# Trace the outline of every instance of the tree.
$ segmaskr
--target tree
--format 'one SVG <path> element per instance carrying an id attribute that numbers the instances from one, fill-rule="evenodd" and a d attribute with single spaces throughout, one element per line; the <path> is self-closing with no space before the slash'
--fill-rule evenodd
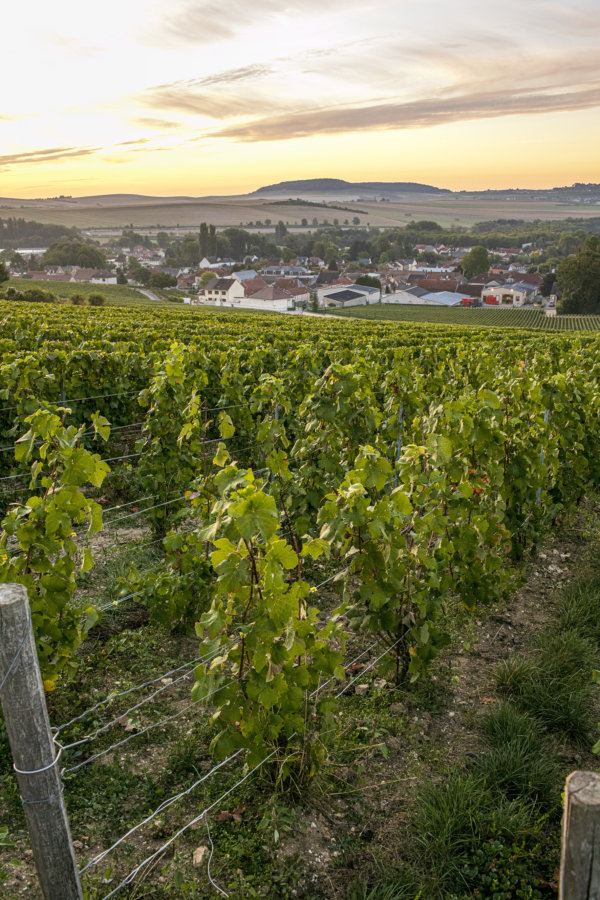
<path id="1" fill-rule="evenodd" d="M 308 226 L 308 222 L 307 218 L 302 218 L 301 223 L 301 224 L 303 227 L 307 227 Z"/>
<path id="2" fill-rule="evenodd" d="M 287 229 L 285 224 L 280 220 L 275 227 L 275 240 L 278 244 L 282 243 L 287 233 Z"/>
<path id="3" fill-rule="evenodd" d="M 80 306 L 85 305 L 85 298 L 81 293 L 76 293 L 71 296 L 71 301 L 72 305 Z"/>
<path id="4" fill-rule="evenodd" d="M 560 313 L 595 314 L 600 313 L 600 238 L 590 235 L 580 251 L 561 262 L 557 270 L 557 281 L 562 293 L 560 304 Z"/>
<path id="5" fill-rule="evenodd" d="M 483 274 L 489 270 L 489 254 L 486 248 L 481 245 L 477 245 L 470 250 L 463 258 L 461 262 L 461 270 L 468 280 L 477 275 Z"/>
<path id="6" fill-rule="evenodd" d="M 200 278 L 200 286 L 203 290 L 209 282 L 213 279 L 217 277 L 216 273 L 210 270 L 205 270 L 202 274 Z"/>
<path id="7" fill-rule="evenodd" d="M 352 224 L 356 226 L 360 225 L 360 219 L 358 216 L 354 216 L 352 220 Z"/>
<path id="8" fill-rule="evenodd" d="M 422 262 L 428 265 L 435 266 L 440 260 L 439 255 L 434 251 L 429 250 L 425 250 L 418 253 L 416 257 L 417 262 Z"/>
<path id="9" fill-rule="evenodd" d="M 161 289 L 162 288 L 175 287 L 177 284 L 177 279 L 171 274 L 164 272 L 157 272 L 151 275 L 149 283 L 150 287 Z"/>
<path id="10" fill-rule="evenodd" d="M 368 286 L 378 288 L 381 293 L 382 285 L 380 279 L 374 276 L 366 275 L 361 275 L 356 279 L 355 283 L 358 285 Z"/>
<path id="11" fill-rule="evenodd" d="M 2 261 L 0 261 L 0 283 L 2 283 L 9 280 L 10 276 L 7 270 L 5 263 Z"/>
<path id="12" fill-rule="evenodd" d="M 199 243 L 200 257 L 203 258 L 209 255 L 209 238 L 208 227 L 206 223 L 201 223 L 200 226 L 199 239 Z"/>
<path id="13" fill-rule="evenodd" d="M 103 294 L 97 293 L 91 293 L 88 298 L 89 305 L 97 307 L 105 305 L 105 298 Z"/>
<path id="14" fill-rule="evenodd" d="M 43 256 L 44 265 L 74 265 L 86 268 L 106 268 L 107 260 L 103 251 L 90 245 L 74 241 L 62 240 L 51 245 Z"/>
<path id="15" fill-rule="evenodd" d="M 128 270 L 130 275 L 134 278 L 136 282 L 145 286 L 148 286 L 150 281 L 151 275 L 150 271 L 142 266 L 140 262 L 135 257 L 130 256 L 128 260 Z"/>
<path id="16" fill-rule="evenodd" d="M 539 289 L 540 293 L 545 297 L 549 297 L 553 286 L 556 280 L 556 273 L 550 271 L 544 274 L 543 281 Z"/>

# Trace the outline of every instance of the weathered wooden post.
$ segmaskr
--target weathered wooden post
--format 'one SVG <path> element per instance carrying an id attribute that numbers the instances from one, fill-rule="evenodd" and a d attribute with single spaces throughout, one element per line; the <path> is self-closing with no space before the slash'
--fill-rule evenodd
<path id="1" fill-rule="evenodd" d="M 565 787 L 559 899 L 564 900 L 600 900 L 600 774 L 589 771 L 575 771 L 568 776 Z"/>
<path id="2" fill-rule="evenodd" d="M 30 611 L 26 587 L 18 584 L 1 584 L 0 589 L 0 698 L 31 843 L 42 892 L 45 900 L 83 900 L 62 791 L 62 782 L 57 766 L 58 749 L 52 738 L 31 622 Z"/>

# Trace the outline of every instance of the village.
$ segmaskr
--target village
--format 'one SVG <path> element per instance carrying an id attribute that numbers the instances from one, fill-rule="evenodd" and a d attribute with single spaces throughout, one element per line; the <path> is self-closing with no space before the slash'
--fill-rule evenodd
<path id="1" fill-rule="evenodd" d="M 527 247 L 496 247 L 483 271 L 469 277 L 463 272 L 463 260 L 472 251 L 472 247 L 449 247 L 442 243 L 414 245 L 412 257 L 375 264 L 369 256 L 351 259 L 340 253 L 327 262 L 319 256 L 261 258 L 254 254 L 239 259 L 206 255 L 194 265 L 167 266 L 165 248 L 143 244 L 109 247 L 105 268 L 71 265 L 43 264 L 49 248 L 18 248 L 6 264 L 12 277 L 35 281 L 106 285 L 125 284 L 144 290 L 149 296 L 179 301 L 188 304 L 283 312 L 316 311 L 379 304 L 508 308 L 536 307 L 544 309 L 547 315 L 556 315 L 559 291 L 551 273 L 542 276 L 527 261 Z"/>

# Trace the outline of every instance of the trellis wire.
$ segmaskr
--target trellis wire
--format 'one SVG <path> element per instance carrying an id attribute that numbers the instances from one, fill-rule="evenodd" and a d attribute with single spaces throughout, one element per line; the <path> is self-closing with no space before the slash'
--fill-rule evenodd
<path id="1" fill-rule="evenodd" d="M 152 685 L 163 679 L 175 674 L 185 668 L 194 666 L 203 661 L 205 657 L 201 656 L 181 664 L 181 665 L 153 678 L 133 686 L 123 691 L 108 696 L 61 725 L 55 727 L 54 731 L 57 736 L 64 730 L 85 717 L 117 699 L 143 689 Z"/>
<path id="2" fill-rule="evenodd" d="M 132 828 L 116 841 L 111 846 L 91 860 L 80 870 L 81 874 L 100 863 L 106 856 L 120 845 L 132 834 L 151 821 L 159 814 L 179 800 L 188 795 L 200 784 L 207 780 L 209 777 L 238 756 L 242 752 L 241 748 L 216 765 L 207 773 L 197 780 L 185 790 L 169 798 L 161 803 L 149 816 Z M 119 887 L 129 882 L 123 882 Z"/>
<path id="3" fill-rule="evenodd" d="M 159 856 L 179 837 L 191 827 L 202 819 L 217 806 L 238 787 L 247 780 L 278 752 L 274 750 L 215 801 L 206 808 L 197 816 L 176 832 L 165 844 L 139 864 L 119 885 L 102 899 L 107 900 L 115 894 L 123 887 L 135 880 L 136 876 L 147 864 L 151 862 Z M 241 749 L 226 760 L 228 762 L 240 753 Z M 208 773 L 207 777 L 212 773 Z"/>
<path id="4" fill-rule="evenodd" d="M 160 847 L 138 865 L 110 892 L 104 896 L 103 900 L 107 900 L 114 895 L 123 887 L 133 882 L 141 870 L 159 856 L 186 831 L 202 819 L 247 780 L 277 753 L 277 748 L 269 754 L 226 791 L 216 800 L 180 829 Z M 367 667 L 349 683 L 344 690 L 365 674 L 374 665 L 395 647 L 398 641 L 383 652 L 371 665 Z M 132 832 L 131 831 L 110 848 L 81 870 L 80 875 L 92 865 L 96 864 L 124 840 Z M 141 823 L 135 830 L 143 825 L 166 807 L 162 806 L 148 819 Z M 228 762 L 240 754 L 242 750 L 238 750 L 223 762 Z M 200 781 L 191 786 L 186 792 L 176 796 L 178 799 L 191 791 Z M 217 766 L 202 779 L 204 780 L 215 771 Z M 342 696 L 343 691 L 335 696 Z M 165 801 L 170 805 L 169 801 Z"/>
<path id="5" fill-rule="evenodd" d="M 95 395 L 86 397 L 66 399 L 61 398 L 55 401 L 42 398 L 36 402 L 48 403 L 54 405 L 60 403 L 70 403 L 81 402 L 96 399 L 103 399 L 129 395 L 141 392 L 136 389 L 134 390 L 109 394 Z M 0 413 L 11 411 L 13 411 L 19 408 L 18 406 L 13 406 L 0 409 Z"/>
<path id="6" fill-rule="evenodd" d="M 107 748 L 97 753 L 76 765 L 62 770 L 61 775 L 68 775 L 93 762 L 132 740 L 137 738 L 157 728 L 162 727 L 182 715 L 190 709 L 200 703 L 234 683 L 234 681 L 229 682 L 220 686 L 199 700 L 193 701 L 178 711 L 140 730 L 113 744 Z"/>

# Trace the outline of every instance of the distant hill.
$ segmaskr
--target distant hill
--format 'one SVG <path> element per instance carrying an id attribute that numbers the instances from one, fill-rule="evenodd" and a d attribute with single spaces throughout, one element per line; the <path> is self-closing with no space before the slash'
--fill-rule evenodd
<path id="1" fill-rule="evenodd" d="M 318 178 L 283 182 L 262 187 L 253 192 L 248 196 L 279 195 L 296 196 L 300 194 L 339 195 L 354 195 L 369 194 L 386 195 L 410 193 L 449 194 L 449 190 L 429 185 L 411 182 L 361 182 L 355 183 L 333 178 Z"/>

